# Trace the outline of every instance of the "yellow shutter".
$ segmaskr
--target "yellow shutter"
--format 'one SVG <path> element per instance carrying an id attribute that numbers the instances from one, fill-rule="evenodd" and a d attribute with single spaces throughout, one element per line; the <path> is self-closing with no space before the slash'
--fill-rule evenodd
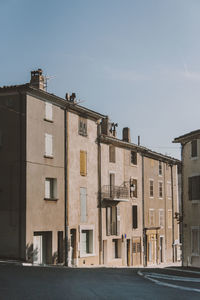
<path id="1" fill-rule="evenodd" d="M 82 151 L 81 149 L 80 154 L 80 175 L 85 176 L 87 175 L 87 153 L 86 151 Z"/>

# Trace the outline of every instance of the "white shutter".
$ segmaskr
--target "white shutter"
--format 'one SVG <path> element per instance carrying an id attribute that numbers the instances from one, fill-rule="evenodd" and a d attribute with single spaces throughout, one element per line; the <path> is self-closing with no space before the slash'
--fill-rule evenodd
<path id="1" fill-rule="evenodd" d="M 47 102 L 45 104 L 45 118 L 48 120 L 52 121 L 52 104 Z"/>
<path id="2" fill-rule="evenodd" d="M 86 222 L 87 209 L 87 205 L 86 201 L 87 203 L 86 192 L 86 188 L 80 188 L 80 207 L 81 211 L 80 212 L 81 222 Z"/>
<path id="3" fill-rule="evenodd" d="M 52 141 L 53 141 L 52 135 L 48 134 L 45 134 L 45 155 L 48 156 L 53 156 L 53 145 Z"/>
<path id="4" fill-rule="evenodd" d="M 49 199 L 50 197 L 50 179 L 45 179 L 45 198 Z"/>
<path id="5" fill-rule="evenodd" d="M 86 230 L 83 230 L 81 233 L 81 252 L 82 254 L 86 254 L 87 252 L 87 234 Z"/>
<path id="6" fill-rule="evenodd" d="M 118 206 L 116 207 L 117 219 L 117 235 L 120 235 L 120 207 Z"/>

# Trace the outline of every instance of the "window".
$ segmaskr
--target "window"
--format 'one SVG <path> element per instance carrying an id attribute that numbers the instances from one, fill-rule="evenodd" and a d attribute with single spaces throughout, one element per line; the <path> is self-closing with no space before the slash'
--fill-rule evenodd
<path id="1" fill-rule="evenodd" d="M 163 183 L 161 182 L 159 182 L 159 198 L 163 198 Z"/>
<path id="2" fill-rule="evenodd" d="M 155 181 L 151 180 L 149 181 L 150 185 L 149 193 L 150 197 L 154 197 L 154 182 Z"/>
<path id="3" fill-rule="evenodd" d="M 161 209 L 159 211 L 159 225 L 160 227 L 164 227 L 164 211 L 165 210 Z"/>
<path id="4" fill-rule="evenodd" d="M 167 197 L 170 198 L 171 198 L 172 192 L 171 187 L 172 189 L 171 182 L 167 182 Z"/>
<path id="5" fill-rule="evenodd" d="M 53 119 L 52 108 L 52 104 L 48 102 L 45 102 L 45 120 L 50 121 L 54 120 Z"/>
<path id="6" fill-rule="evenodd" d="M 131 151 L 131 164 L 137 165 L 137 152 L 135 151 Z"/>
<path id="7" fill-rule="evenodd" d="M 80 250 L 80 255 L 81 257 L 86 256 L 90 254 L 94 254 L 94 244 L 93 229 L 81 229 L 80 238 L 80 245 L 81 249 Z"/>
<path id="8" fill-rule="evenodd" d="M 197 227 L 192 227 L 191 230 L 191 251 L 193 255 L 199 255 L 199 228 Z"/>
<path id="9" fill-rule="evenodd" d="M 188 188 L 189 196 L 189 200 L 200 200 L 200 176 L 196 176 L 192 177 L 189 177 L 188 180 L 188 184 L 189 190 Z"/>
<path id="10" fill-rule="evenodd" d="M 133 229 L 137 229 L 138 227 L 138 214 L 137 207 L 138 206 L 134 205 L 132 207 L 132 223 Z"/>
<path id="11" fill-rule="evenodd" d="M 86 151 L 82 151 L 81 149 L 80 154 L 80 175 L 82 176 L 86 176 L 87 174 L 87 153 Z"/>
<path id="12" fill-rule="evenodd" d="M 87 119 L 80 117 L 79 118 L 79 124 L 78 129 L 79 135 L 86 136 L 87 136 Z"/>
<path id="13" fill-rule="evenodd" d="M 134 197 L 137 198 L 137 180 L 132 178 L 130 180 L 130 197 Z"/>
<path id="14" fill-rule="evenodd" d="M 115 152 L 115 147 L 110 145 L 109 148 L 109 162 L 114 163 L 116 162 L 116 152 L 115 154 L 116 150 Z"/>
<path id="15" fill-rule="evenodd" d="M 197 140 L 193 140 L 191 143 L 191 157 L 197 157 Z"/>
<path id="16" fill-rule="evenodd" d="M 108 236 L 111 235 L 120 235 L 120 208 L 117 206 L 114 206 L 110 207 L 106 207 L 106 233 Z"/>
<path id="17" fill-rule="evenodd" d="M 163 162 L 159 161 L 159 175 L 162 175 L 162 163 Z"/>
<path id="18" fill-rule="evenodd" d="M 86 190 L 87 192 L 86 188 L 80 188 L 80 221 L 82 222 L 86 222 L 87 220 L 87 197 Z"/>
<path id="19" fill-rule="evenodd" d="M 149 226 L 154 226 L 155 224 L 154 225 L 155 221 L 155 214 L 154 209 L 149 209 Z"/>
<path id="20" fill-rule="evenodd" d="M 48 157 L 53 157 L 53 139 L 51 134 L 45 134 L 45 156 Z"/>
<path id="21" fill-rule="evenodd" d="M 116 258 L 121 258 L 121 240 L 117 239 L 113 239 L 113 257 Z"/>
<path id="22" fill-rule="evenodd" d="M 172 210 L 168 210 L 168 228 L 172 228 Z"/>
<path id="23" fill-rule="evenodd" d="M 46 178 L 45 181 L 45 199 L 57 199 L 57 179 L 53 178 Z"/>

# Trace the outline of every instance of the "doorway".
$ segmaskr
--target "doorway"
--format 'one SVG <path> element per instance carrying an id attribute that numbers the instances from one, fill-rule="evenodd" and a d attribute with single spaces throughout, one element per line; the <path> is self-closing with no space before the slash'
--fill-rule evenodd
<path id="1" fill-rule="evenodd" d="M 127 266 L 131 266 L 131 256 L 130 249 L 131 251 L 130 246 L 130 239 L 127 239 L 126 243 L 127 245 L 126 246 L 127 250 L 126 248 L 127 252 L 126 250 L 127 254 Z"/>
<path id="2" fill-rule="evenodd" d="M 71 265 L 75 266 L 76 264 L 76 229 L 72 229 L 70 230 L 71 240 L 71 250 L 70 248 L 71 252 Z"/>
<path id="3" fill-rule="evenodd" d="M 45 232 L 34 232 L 33 241 L 33 263 L 36 264 L 51 264 L 52 262 L 52 233 L 51 231 L 47 231 Z"/>
<path id="4" fill-rule="evenodd" d="M 164 237 L 162 236 L 160 236 L 160 261 L 161 263 L 164 262 Z"/>

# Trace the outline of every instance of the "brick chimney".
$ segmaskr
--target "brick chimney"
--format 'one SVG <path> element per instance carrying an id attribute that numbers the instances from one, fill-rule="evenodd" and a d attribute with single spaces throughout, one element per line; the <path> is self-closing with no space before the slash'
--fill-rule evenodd
<path id="1" fill-rule="evenodd" d="M 45 88 L 45 86 L 44 77 L 42 73 L 43 73 L 42 69 L 37 69 L 39 70 L 31 71 L 31 76 L 30 85 L 39 89 L 44 90 Z"/>
<path id="2" fill-rule="evenodd" d="M 131 142 L 130 132 L 130 128 L 127 127 L 123 128 L 122 138 L 124 140 L 122 141 Z"/>

